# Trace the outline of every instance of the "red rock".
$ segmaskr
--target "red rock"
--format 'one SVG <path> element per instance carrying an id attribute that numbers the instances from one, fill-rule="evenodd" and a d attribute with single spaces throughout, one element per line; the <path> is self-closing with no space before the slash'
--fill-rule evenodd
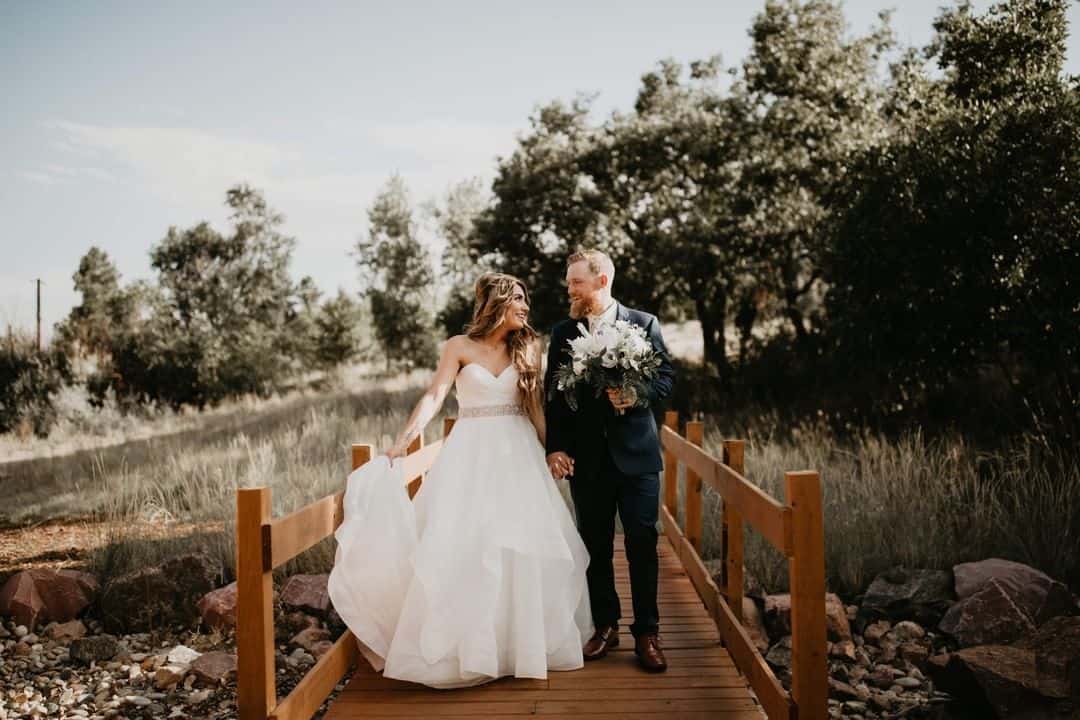
<path id="1" fill-rule="evenodd" d="M 1050 619 L 1070 612 L 1073 605 L 1072 595 L 1063 583 L 1054 580 L 1044 573 L 1027 565 L 998 558 L 992 558 L 980 561 L 959 564 L 953 567 L 956 593 L 961 601 L 983 590 L 992 582 L 998 583 L 1002 590 L 1031 618 L 1035 625 L 1040 625 Z"/>
<path id="2" fill-rule="evenodd" d="M 38 590 L 46 606 L 49 619 L 58 622 L 67 622 L 79 616 L 92 602 L 99 588 L 97 579 L 88 573 L 75 570 L 63 569 L 58 571 L 42 570 L 30 571 L 50 575 L 37 580 Z"/>
<path id="3" fill-rule="evenodd" d="M 10 615 L 19 623 L 33 629 L 38 622 L 46 621 L 67 622 L 76 618 L 90 605 L 98 588 L 97 580 L 90 574 L 74 570 L 33 569 L 20 572 L 10 578 L 0 590 L 0 614 Z"/>
<path id="4" fill-rule="evenodd" d="M 320 642 L 328 641 L 330 637 L 329 631 L 319 628 L 308 628 L 297 634 L 290 642 L 291 645 L 303 648 L 314 655 L 315 654 L 313 648 Z"/>
<path id="5" fill-rule="evenodd" d="M 1006 587 L 996 580 L 990 580 L 983 588 L 950 607 L 939 624 L 939 629 L 953 636 L 963 648 L 981 645 L 1001 645 L 1011 643 L 1033 632 L 1035 628 L 1030 616 L 1015 602 Z"/>
<path id="6" fill-rule="evenodd" d="M 48 637 L 57 642 L 62 643 L 68 643 L 75 639 L 86 637 L 87 629 L 81 621 L 77 620 L 73 620 L 66 623 L 54 623 L 47 627 L 45 632 Z"/>
<path id="7" fill-rule="evenodd" d="M 791 634 L 791 595 L 786 593 L 766 596 L 765 601 L 765 621 L 772 637 Z M 827 635 L 828 639 L 835 642 L 851 641 L 852 637 L 846 609 L 838 596 L 833 593 L 827 593 L 825 600 Z"/>
<path id="8" fill-rule="evenodd" d="M 1016 643 L 1016 646 L 1034 650 L 1037 684 L 1040 693 L 1047 697 L 1062 699 L 1072 697 L 1080 697 L 1080 616 L 1059 616 L 1042 625 L 1036 632 Z"/>
<path id="9" fill-rule="evenodd" d="M 1039 703 L 1034 652 L 1030 649 L 998 645 L 985 645 L 960 650 L 951 654 L 949 663 L 940 671 L 931 664 L 931 669 L 935 669 L 934 678 L 940 688 L 953 695 L 966 711 L 974 711 L 978 717 L 1012 717 L 1015 713 Z"/>
<path id="10" fill-rule="evenodd" d="M 786 593 L 767 595 L 764 600 L 764 618 L 770 637 L 782 637 L 791 633 L 791 595 Z"/>
<path id="11" fill-rule="evenodd" d="M 328 574 L 314 575 L 301 575 L 292 575 L 287 579 L 280 592 L 280 600 L 283 606 L 312 613 L 324 618 L 331 605 L 330 599 L 327 589 Z"/>
<path id="12" fill-rule="evenodd" d="M 829 639 L 835 642 L 852 641 L 851 630 L 846 609 L 838 596 L 829 592 L 826 596 L 826 617 L 827 635 Z"/>
<path id="13" fill-rule="evenodd" d="M 205 682 L 215 684 L 225 681 L 235 674 L 237 669 L 237 660 L 235 655 L 218 651 L 205 653 L 191 663 L 190 671 Z"/>
<path id="14" fill-rule="evenodd" d="M 32 631 L 45 608 L 44 603 L 38 592 L 33 578 L 29 572 L 21 572 L 9 578 L 0 591 L 0 614 L 11 616 L 17 624 L 23 625 Z"/>
<path id="15" fill-rule="evenodd" d="M 202 623 L 208 627 L 220 629 L 231 629 L 236 627 L 237 615 L 237 583 L 234 582 L 226 586 L 212 591 L 203 596 L 198 602 L 198 606 Z"/>
<path id="16" fill-rule="evenodd" d="M 749 597 L 743 596 L 742 623 L 758 652 L 763 655 L 769 650 L 769 640 L 761 614 L 755 601 Z"/>

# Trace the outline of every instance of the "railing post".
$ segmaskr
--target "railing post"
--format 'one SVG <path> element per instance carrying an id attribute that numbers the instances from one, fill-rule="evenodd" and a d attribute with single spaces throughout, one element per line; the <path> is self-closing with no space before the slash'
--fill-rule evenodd
<path id="1" fill-rule="evenodd" d="M 730 608 L 737 619 L 742 623 L 744 544 L 743 523 L 742 516 L 732 503 L 724 499 L 722 507 L 722 571 L 723 589 Z M 723 462 L 740 475 L 745 476 L 744 467 L 745 440 L 728 440 L 723 442 Z"/>
<path id="2" fill-rule="evenodd" d="M 444 439 L 449 435 L 457 419 L 453 417 L 445 417 L 443 423 L 443 435 Z"/>
<path id="3" fill-rule="evenodd" d="M 791 591 L 792 655 L 792 693 L 800 720 L 824 720 L 827 716 L 828 685 L 827 680 L 824 556 L 824 536 L 821 483 L 817 471 L 785 472 L 786 500 L 792 511 L 792 546 L 795 550 L 788 560 Z"/>
<path id="4" fill-rule="evenodd" d="M 271 520 L 271 491 L 268 487 L 238 489 L 237 495 L 236 541 L 237 563 L 237 601 L 238 711 L 241 720 L 265 720 L 274 709 L 277 703 L 275 682 L 272 568 L 268 567 L 270 537 L 268 531 Z"/>
<path id="5" fill-rule="evenodd" d="M 666 449 L 663 454 L 664 472 L 664 505 L 673 518 L 677 518 L 678 496 L 678 461 L 673 453 Z M 678 413 L 674 411 L 666 411 L 664 425 L 678 434 Z"/>
<path id="6" fill-rule="evenodd" d="M 411 454 L 418 451 L 424 447 L 424 439 L 422 431 L 410 444 L 407 449 L 407 454 Z M 419 490 L 423 479 L 422 475 L 411 480 L 408 484 L 408 490 L 409 498 L 412 499 Z"/>
<path id="7" fill-rule="evenodd" d="M 703 481 L 699 475 L 687 467 L 686 471 L 685 500 L 685 536 L 700 557 L 702 549 L 702 526 L 703 512 L 702 503 Z M 702 421 L 689 421 L 686 426 L 686 437 L 689 442 L 699 447 L 703 446 L 704 427 Z"/>

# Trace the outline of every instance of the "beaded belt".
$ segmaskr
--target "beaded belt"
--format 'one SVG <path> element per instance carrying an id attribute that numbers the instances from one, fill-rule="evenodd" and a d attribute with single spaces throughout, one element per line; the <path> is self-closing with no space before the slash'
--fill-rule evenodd
<path id="1" fill-rule="evenodd" d="M 506 404 L 502 405 L 466 407 L 459 408 L 459 418 L 471 418 L 482 417 L 503 416 L 526 415 L 521 406 L 517 404 Z"/>

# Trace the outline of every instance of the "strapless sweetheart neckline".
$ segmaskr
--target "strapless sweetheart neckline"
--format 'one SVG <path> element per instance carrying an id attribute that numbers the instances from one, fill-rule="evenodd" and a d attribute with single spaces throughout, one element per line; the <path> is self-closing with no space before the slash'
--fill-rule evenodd
<path id="1" fill-rule="evenodd" d="M 463 372 L 466 367 L 476 366 L 488 374 L 493 380 L 498 380 L 512 368 L 514 367 L 513 363 L 509 364 L 501 371 L 497 375 L 493 373 L 485 366 L 476 362 L 470 362 L 461 367 Z"/>

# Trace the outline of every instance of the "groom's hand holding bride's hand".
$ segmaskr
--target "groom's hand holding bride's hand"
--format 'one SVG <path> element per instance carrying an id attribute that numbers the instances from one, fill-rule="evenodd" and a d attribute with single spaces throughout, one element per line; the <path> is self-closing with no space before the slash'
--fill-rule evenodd
<path id="1" fill-rule="evenodd" d="M 637 401 L 637 396 L 633 392 L 625 393 L 617 388 L 609 387 L 606 391 L 610 402 L 616 410 L 623 411 L 634 406 Z"/>
<path id="2" fill-rule="evenodd" d="M 547 462 L 552 475 L 556 479 L 560 480 L 568 476 L 572 476 L 574 471 L 574 460 L 564 452 L 560 451 L 551 454 L 547 456 Z"/>

